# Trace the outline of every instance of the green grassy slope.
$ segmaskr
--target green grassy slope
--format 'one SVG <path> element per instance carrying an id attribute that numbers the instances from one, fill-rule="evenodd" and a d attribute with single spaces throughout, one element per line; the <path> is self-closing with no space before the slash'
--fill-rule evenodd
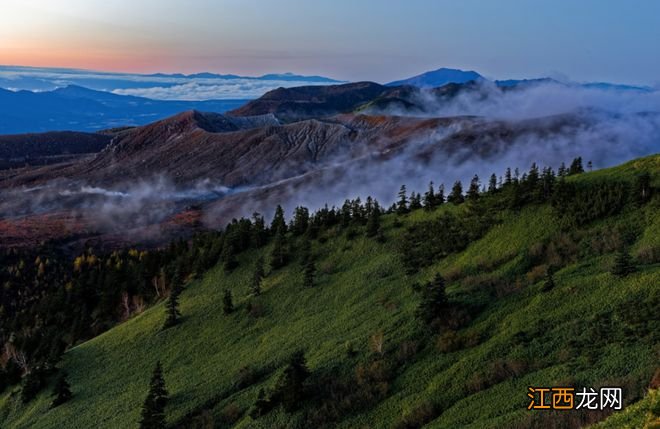
<path id="1" fill-rule="evenodd" d="M 254 421 L 247 413 L 260 389 L 272 386 L 293 350 L 304 349 L 314 378 L 323 373 L 354 373 L 356 365 L 374 358 L 369 343 L 371 336 L 383 333 L 385 358 L 399 362 L 378 403 L 347 415 L 336 424 L 340 427 L 388 427 L 423 414 L 430 428 L 475 428 L 530 427 L 542 417 L 525 410 L 527 385 L 624 386 L 629 401 L 640 399 L 658 363 L 658 318 L 639 320 L 630 313 L 660 315 L 660 263 L 639 264 L 639 271 L 621 280 L 608 273 L 614 257 L 613 251 L 593 252 L 594 240 L 616 229 L 635 231 L 633 253 L 660 248 L 660 198 L 647 205 L 589 225 L 569 236 L 561 232 L 549 205 L 527 207 L 519 213 L 503 212 L 501 222 L 462 252 L 450 256 L 412 276 L 406 276 L 395 249 L 406 226 L 437 216 L 444 210 L 463 210 L 449 205 L 431 213 L 416 211 L 403 219 L 404 227 L 396 226 L 394 214 L 384 217 L 385 243 L 359 236 L 352 239 L 339 232 L 323 243 L 312 243 L 318 269 L 317 287 L 304 289 L 298 261 L 268 275 L 261 298 L 251 298 L 247 287 L 258 253 L 268 254 L 268 248 L 240 255 L 240 267 L 228 275 L 219 266 L 188 286 L 181 296 L 182 324 L 162 332 L 164 305 L 160 304 L 96 338 L 69 350 L 63 359 L 75 397 L 68 403 L 49 411 L 49 390 L 27 405 L 21 405 L 17 388 L 0 397 L 0 428 L 136 428 L 152 368 L 160 358 L 171 397 L 166 416 L 171 423 L 203 408 L 205 419 L 226 428 L 231 414 L 236 415 L 238 428 L 287 427 L 301 421 L 303 412 L 288 416 L 280 408 Z M 449 335 L 419 338 L 419 323 L 414 314 L 420 298 L 410 285 L 428 280 L 438 271 L 448 277 L 448 293 L 452 301 L 481 306 L 481 310 L 468 325 Z M 556 289 L 543 293 L 540 268 L 524 266 L 525 256 L 543 244 L 572 255 L 572 261 L 555 274 Z M 590 180 L 609 177 L 625 178 L 641 170 L 652 172 L 656 185 L 660 177 L 660 155 L 610 169 L 582 175 L 570 180 Z M 232 289 L 238 310 L 227 317 L 221 309 L 224 288 Z M 258 304 L 261 315 L 255 318 L 245 312 L 248 301 Z M 239 383 L 247 373 L 253 374 L 249 383 Z"/>

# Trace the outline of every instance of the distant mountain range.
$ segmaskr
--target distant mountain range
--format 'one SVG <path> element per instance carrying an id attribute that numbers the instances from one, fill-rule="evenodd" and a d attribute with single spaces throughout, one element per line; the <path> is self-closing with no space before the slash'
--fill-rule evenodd
<path id="1" fill-rule="evenodd" d="M 140 97 L 121 95 L 71 85 L 66 87 L 44 92 L 20 91 L 11 91 L 0 89 L 0 134 L 11 134 L 60 130 L 85 131 L 96 131 L 109 128 L 142 125 L 186 110 L 197 109 L 206 111 L 223 112 L 240 106 L 248 100 L 175 101 L 155 100 Z"/>
<path id="2" fill-rule="evenodd" d="M 519 86 L 524 85 L 549 84 L 554 84 L 598 89 L 611 90 L 636 91 L 649 92 L 653 90 L 651 87 L 609 83 L 605 82 L 576 83 L 570 82 L 562 82 L 558 80 L 547 77 L 526 79 L 519 79 L 497 80 L 491 81 L 475 71 L 466 71 L 458 69 L 445 68 L 441 68 L 436 70 L 430 71 L 408 78 L 387 83 L 386 86 L 401 86 L 408 85 L 420 88 L 434 88 L 450 84 L 462 84 L 470 82 L 489 81 L 502 88 Z"/>

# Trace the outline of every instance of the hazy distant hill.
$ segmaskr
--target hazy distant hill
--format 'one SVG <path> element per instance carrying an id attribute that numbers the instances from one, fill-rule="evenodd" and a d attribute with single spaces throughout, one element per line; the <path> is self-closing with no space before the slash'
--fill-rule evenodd
<path id="1" fill-rule="evenodd" d="M 387 86 L 395 86 L 410 85 L 423 88 L 429 88 L 442 86 L 451 83 L 465 83 L 471 81 L 479 80 L 484 78 L 480 74 L 474 71 L 466 71 L 455 69 L 445 68 L 441 68 L 436 70 L 423 73 L 409 78 L 388 83 Z"/>
<path id="2" fill-rule="evenodd" d="M 11 134 L 60 130 L 85 131 L 95 131 L 113 127 L 142 125 L 174 114 L 185 110 L 198 109 L 206 111 L 223 112 L 238 107 L 246 102 L 245 100 L 177 101 L 154 100 L 140 97 L 119 95 L 107 92 L 93 90 L 73 85 L 51 91 L 41 92 L 0 90 L 0 134 Z"/>

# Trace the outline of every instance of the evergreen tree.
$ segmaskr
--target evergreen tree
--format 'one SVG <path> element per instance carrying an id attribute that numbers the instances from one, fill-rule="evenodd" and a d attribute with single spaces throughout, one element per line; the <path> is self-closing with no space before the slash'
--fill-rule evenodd
<path id="1" fill-rule="evenodd" d="M 444 184 L 441 184 L 438 188 L 438 190 L 436 194 L 436 206 L 439 206 L 445 203 L 445 197 L 444 190 L 445 192 Z"/>
<path id="2" fill-rule="evenodd" d="M 506 186 L 511 184 L 512 182 L 512 177 L 511 168 L 509 167 L 507 167 L 505 174 L 505 178 L 504 185 Z"/>
<path id="3" fill-rule="evenodd" d="M 463 191 L 462 184 L 460 181 L 456 181 L 453 186 L 452 189 L 451 193 L 449 194 L 447 198 L 447 202 L 452 203 L 457 205 L 463 203 L 464 201 Z"/>
<path id="4" fill-rule="evenodd" d="M 229 289 L 225 289 L 224 295 L 223 298 L 223 310 L 224 314 L 231 314 L 234 310 L 233 297 L 231 292 Z"/>
<path id="5" fill-rule="evenodd" d="M 277 205 L 274 217 L 271 224 L 271 231 L 275 233 L 279 231 L 286 234 L 287 228 L 285 220 L 284 212 L 281 205 Z"/>
<path id="6" fill-rule="evenodd" d="M 433 185 L 433 184 L 432 180 L 429 185 L 429 189 L 428 190 L 424 195 L 423 203 L 424 207 L 427 211 L 429 211 L 433 210 L 436 206 L 436 197 Z"/>
<path id="7" fill-rule="evenodd" d="M 489 181 L 488 190 L 487 190 L 489 194 L 493 194 L 497 192 L 497 177 L 494 173 L 492 174 L 491 175 Z"/>
<path id="8" fill-rule="evenodd" d="M 51 404 L 51 408 L 54 408 L 70 400 L 72 396 L 72 393 L 70 389 L 70 386 L 66 378 L 67 375 L 66 372 L 62 372 L 61 376 L 57 380 L 52 394 L 53 400 Z"/>
<path id="9" fill-rule="evenodd" d="M 267 240 L 267 235 L 264 218 L 257 212 L 253 213 L 252 241 L 254 247 L 258 248 L 266 244 Z"/>
<path id="10" fill-rule="evenodd" d="M 381 211 L 378 203 L 375 203 L 373 208 L 368 215 L 366 229 L 366 236 L 371 237 L 377 236 L 380 230 L 380 221 Z"/>
<path id="11" fill-rule="evenodd" d="M 568 171 L 566 167 L 564 162 L 562 162 L 559 167 L 557 173 L 558 177 L 565 177 L 568 173 Z"/>
<path id="12" fill-rule="evenodd" d="M 404 214 L 408 212 L 408 203 L 406 186 L 402 185 L 398 194 L 398 201 L 396 205 L 396 210 L 397 214 Z"/>
<path id="13" fill-rule="evenodd" d="M 580 157 L 576 157 L 572 162 L 568 170 L 568 175 L 574 175 L 584 173 L 584 169 L 582 163 L 582 158 Z"/>
<path id="14" fill-rule="evenodd" d="M 220 258 L 223 263 L 223 267 L 226 272 L 230 272 L 238 266 L 238 261 L 234 245 L 230 243 L 229 237 L 226 237 L 224 241 L 222 250 Z"/>
<path id="15" fill-rule="evenodd" d="M 630 274 L 636 271 L 636 268 L 633 263 L 632 258 L 628 251 L 623 249 L 618 252 L 616 256 L 614 265 L 612 269 L 612 274 L 618 277 L 625 277 Z"/>
<path id="16" fill-rule="evenodd" d="M 446 308 L 448 301 L 446 294 L 444 278 L 438 273 L 431 282 L 428 282 L 425 286 L 423 293 L 422 300 L 417 310 L 417 316 L 427 325 L 431 325 L 434 320 L 441 314 L 442 310 Z"/>
<path id="17" fill-rule="evenodd" d="M 264 265 L 264 260 L 261 255 L 256 261 L 255 268 L 251 282 L 250 288 L 252 293 L 256 296 L 259 296 L 261 293 L 261 287 L 262 281 L 265 276 Z"/>
<path id="18" fill-rule="evenodd" d="M 479 177 L 475 174 L 472 179 L 469 186 L 467 194 L 467 199 L 470 201 L 474 202 L 478 201 L 479 197 L 479 185 L 480 187 Z"/>
<path id="19" fill-rule="evenodd" d="M 176 286 L 172 288 L 166 306 L 166 319 L 164 324 L 163 329 L 166 329 L 174 326 L 179 323 L 179 319 L 181 315 L 179 309 L 179 304 L 178 299 L 181 291 L 180 287 Z"/>
<path id="20" fill-rule="evenodd" d="M 158 361 L 152 375 L 148 394 L 143 404 L 141 414 L 140 429 L 166 429 L 165 409 L 168 401 L 168 392 L 165 385 L 161 363 Z"/>
<path id="21" fill-rule="evenodd" d="M 287 264 L 289 256 L 288 249 L 284 232 L 282 229 L 278 229 L 275 234 L 273 246 L 271 254 L 271 259 L 270 263 L 272 268 L 275 269 L 281 268 Z"/>
<path id="22" fill-rule="evenodd" d="M 284 409 L 288 412 L 295 411 L 304 399 L 305 388 L 304 384 L 310 374 L 307 366 L 305 357 L 303 351 L 296 351 L 293 355 L 281 378 L 278 381 L 274 395 L 276 400 L 283 405 Z"/>
<path id="23" fill-rule="evenodd" d="M 409 209 L 412 210 L 416 210 L 422 208 L 421 199 L 421 195 L 418 193 L 413 192 L 411 193 Z"/>
<path id="24" fill-rule="evenodd" d="M 307 231 L 309 224 L 309 210 L 305 207 L 296 207 L 294 211 L 294 216 L 292 220 L 291 226 L 291 230 L 293 234 L 298 236 L 302 235 Z"/>

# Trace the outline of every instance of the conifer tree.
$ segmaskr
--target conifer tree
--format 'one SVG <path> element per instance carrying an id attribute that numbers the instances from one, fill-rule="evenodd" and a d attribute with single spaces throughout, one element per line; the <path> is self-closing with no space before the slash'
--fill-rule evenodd
<path id="1" fill-rule="evenodd" d="M 612 274 L 618 277 L 624 277 L 635 272 L 636 268 L 633 263 L 632 258 L 628 251 L 623 249 L 617 253 L 614 264 L 612 270 Z"/>
<path id="2" fill-rule="evenodd" d="M 413 192 L 411 193 L 409 209 L 412 210 L 416 210 L 422 208 L 421 199 L 421 195 L 418 193 Z"/>
<path id="3" fill-rule="evenodd" d="M 472 179 L 469 186 L 467 194 L 467 199 L 470 201 L 474 202 L 478 201 L 479 197 L 479 177 L 475 174 Z"/>
<path id="4" fill-rule="evenodd" d="M 229 289 L 225 289 L 224 295 L 223 298 L 223 311 L 225 315 L 231 314 L 234 310 L 233 297 L 231 292 Z"/>
<path id="5" fill-rule="evenodd" d="M 171 291 L 168 300 L 166 304 L 166 319 L 164 324 L 163 329 L 166 329 L 174 326 L 179 323 L 179 320 L 181 315 L 179 309 L 179 304 L 178 300 L 181 290 L 179 286 L 174 286 Z"/>
<path id="6" fill-rule="evenodd" d="M 494 173 L 492 174 L 491 175 L 489 181 L 488 190 L 487 190 L 489 194 L 493 194 L 497 192 L 497 177 Z"/>
<path id="7" fill-rule="evenodd" d="M 161 363 L 158 361 L 152 375 L 148 394 L 142 407 L 140 425 L 140 429 L 166 429 L 165 409 L 168 401 L 168 392 L 165 385 Z"/>
<path id="8" fill-rule="evenodd" d="M 404 214 L 408 212 L 408 203 L 406 186 L 402 185 L 398 194 L 398 200 L 396 206 L 396 210 L 397 214 Z"/>
<path id="9" fill-rule="evenodd" d="M 438 188 L 438 190 L 436 194 L 436 206 L 439 206 L 445 203 L 445 191 L 444 184 L 441 184 Z"/>
<path id="10" fill-rule="evenodd" d="M 267 235 L 264 218 L 258 212 L 254 212 L 252 219 L 253 219 L 252 224 L 253 224 L 252 231 L 252 243 L 254 247 L 258 248 L 262 246 L 266 243 L 267 239 Z"/>
<path id="11" fill-rule="evenodd" d="M 289 363 L 277 384 L 275 394 L 276 399 L 281 403 L 287 412 L 291 412 L 296 410 L 304 398 L 304 393 L 305 389 L 304 384 L 310 374 L 307 366 L 305 357 L 303 351 L 296 351 L 293 355 Z"/>
<path id="12" fill-rule="evenodd" d="M 568 170 L 568 175 L 574 175 L 584 173 L 584 169 L 582 163 L 582 158 L 580 157 L 576 157 L 572 162 Z"/>
<path id="13" fill-rule="evenodd" d="M 72 396 L 72 393 L 70 389 L 70 386 L 66 378 L 68 373 L 62 372 L 55 385 L 52 396 L 53 400 L 51 404 L 51 408 L 54 408 L 70 400 Z"/>
<path id="14" fill-rule="evenodd" d="M 230 243 L 229 237 L 226 237 L 224 241 L 222 250 L 220 258 L 223 263 L 223 267 L 226 272 L 230 272 L 238 266 L 238 261 L 237 259 L 234 245 Z"/>
<path id="15" fill-rule="evenodd" d="M 375 203 L 373 209 L 369 212 L 367 220 L 366 229 L 366 236 L 371 237 L 377 236 L 380 230 L 380 221 L 381 211 L 378 203 Z"/>
<path id="16" fill-rule="evenodd" d="M 259 296 L 261 293 L 261 285 L 262 281 L 265 276 L 264 267 L 264 260 L 261 255 L 256 261 L 255 268 L 251 282 L 250 288 L 252 293 L 256 296 Z"/>
<path id="17" fill-rule="evenodd" d="M 429 184 L 429 188 L 428 190 L 424 195 L 423 203 L 425 210 L 429 211 L 433 210 L 436 206 L 436 197 L 434 189 L 433 183 L 432 180 Z"/>
<path id="18" fill-rule="evenodd" d="M 277 205 L 275 213 L 273 220 L 271 224 L 271 231 L 275 233 L 279 231 L 286 234 L 287 228 L 283 208 L 279 205 Z"/>
<path id="19" fill-rule="evenodd" d="M 289 256 L 288 251 L 284 230 L 278 229 L 275 234 L 271 256 L 270 264 L 273 269 L 277 269 L 285 266 L 288 261 Z"/>
<path id="20" fill-rule="evenodd" d="M 452 203 L 457 205 L 463 203 L 464 201 L 463 191 L 462 184 L 460 181 L 456 181 L 453 186 L 452 189 L 451 193 L 449 194 L 447 198 L 447 202 Z"/>
<path id="21" fill-rule="evenodd" d="M 417 310 L 417 315 L 426 325 L 430 325 L 440 314 L 444 308 L 446 308 L 448 301 L 445 290 L 445 282 L 443 277 L 438 273 L 431 282 L 428 282 L 423 290 L 422 300 Z"/>

